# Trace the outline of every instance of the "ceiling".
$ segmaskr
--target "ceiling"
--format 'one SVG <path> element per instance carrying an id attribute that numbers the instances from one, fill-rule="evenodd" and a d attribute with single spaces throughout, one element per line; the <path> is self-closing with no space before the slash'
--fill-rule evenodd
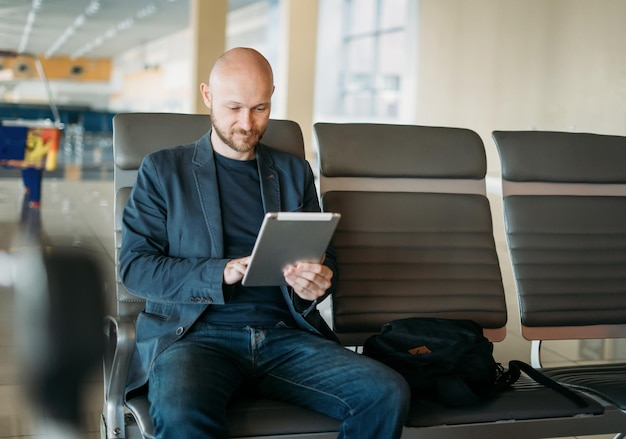
<path id="1" fill-rule="evenodd" d="M 49 56 L 59 56 L 99 58 L 109 58 L 126 50 L 186 28 L 189 24 L 190 0 L 0 0 L 0 50 L 11 51 Z"/>

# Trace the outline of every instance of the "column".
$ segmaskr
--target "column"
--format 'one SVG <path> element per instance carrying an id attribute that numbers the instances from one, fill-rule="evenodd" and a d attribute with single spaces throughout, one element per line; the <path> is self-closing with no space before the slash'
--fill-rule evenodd
<path id="1" fill-rule="evenodd" d="M 216 59 L 225 51 L 226 41 L 226 23 L 228 11 L 228 0 L 191 0 L 190 7 L 190 24 L 193 48 L 192 53 L 192 89 L 196 90 L 192 95 L 192 107 L 195 113 L 205 114 L 209 111 L 204 104 L 200 92 L 200 83 L 208 81 L 210 70 Z"/>
<path id="2" fill-rule="evenodd" d="M 281 84 L 281 87 L 287 86 L 284 94 L 284 102 L 280 103 L 284 110 L 285 118 L 298 122 L 302 128 L 307 156 L 310 160 L 314 153 L 313 133 L 312 129 L 314 105 L 315 70 L 317 38 L 318 6 L 318 0 L 281 0 L 281 23 L 283 23 L 282 55 L 286 84 Z"/>

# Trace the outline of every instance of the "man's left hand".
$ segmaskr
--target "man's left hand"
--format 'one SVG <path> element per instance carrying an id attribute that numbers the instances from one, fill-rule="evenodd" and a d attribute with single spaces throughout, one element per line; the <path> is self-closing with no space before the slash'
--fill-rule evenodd
<path id="1" fill-rule="evenodd" d="M 323 296 L 328 288 L 331 286 L 331 281 L 333 274 L 332 270 L 321 263 L 303 263 L 292 264 L 284 270 L 284 276 L 288 285 L 292 287 L 295 293 L 304 300 L 313 301 Z"/>

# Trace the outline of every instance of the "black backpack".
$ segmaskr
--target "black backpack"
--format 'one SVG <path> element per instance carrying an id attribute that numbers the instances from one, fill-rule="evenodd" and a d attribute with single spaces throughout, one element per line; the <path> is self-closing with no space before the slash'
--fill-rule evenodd
<path id="1" fill-rule="evenodd" d="M 513 360 L 509 364 L 509 369 L 505 370 L 493 357 L 493 345 L 483 334 L 482 327 L 470 320 L 458 320 L 431 318 L 408 318 L 390 322 L 383 325 L 380 334 L 369 337 L 364 344 L 362 353 L 381 362 L 398 371 L 407 381 L 415 398 L 435 400 L 450 406 L 463 406 L 482 401 L 511 386 L 519 377 L 522 371 L 537 381 L 560 392 L 584 408 L 588 403 L 571 391 L 563 387 L 522 361 Z"/>

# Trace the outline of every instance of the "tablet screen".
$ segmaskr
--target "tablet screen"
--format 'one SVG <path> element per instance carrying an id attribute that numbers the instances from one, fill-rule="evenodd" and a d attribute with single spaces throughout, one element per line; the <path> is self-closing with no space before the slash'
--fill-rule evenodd
<path id="1" fill-rule="evenodd" d="M 297 262 L 320 262 L 323 257 L 340 218 L 340 214 L 325 212 L 276 212 L 266 214 L 253 249 L 251 259 L 242 282 L 243 286 L 269 286 L 286 285 L 283 274 L 284 267 Z"/>

